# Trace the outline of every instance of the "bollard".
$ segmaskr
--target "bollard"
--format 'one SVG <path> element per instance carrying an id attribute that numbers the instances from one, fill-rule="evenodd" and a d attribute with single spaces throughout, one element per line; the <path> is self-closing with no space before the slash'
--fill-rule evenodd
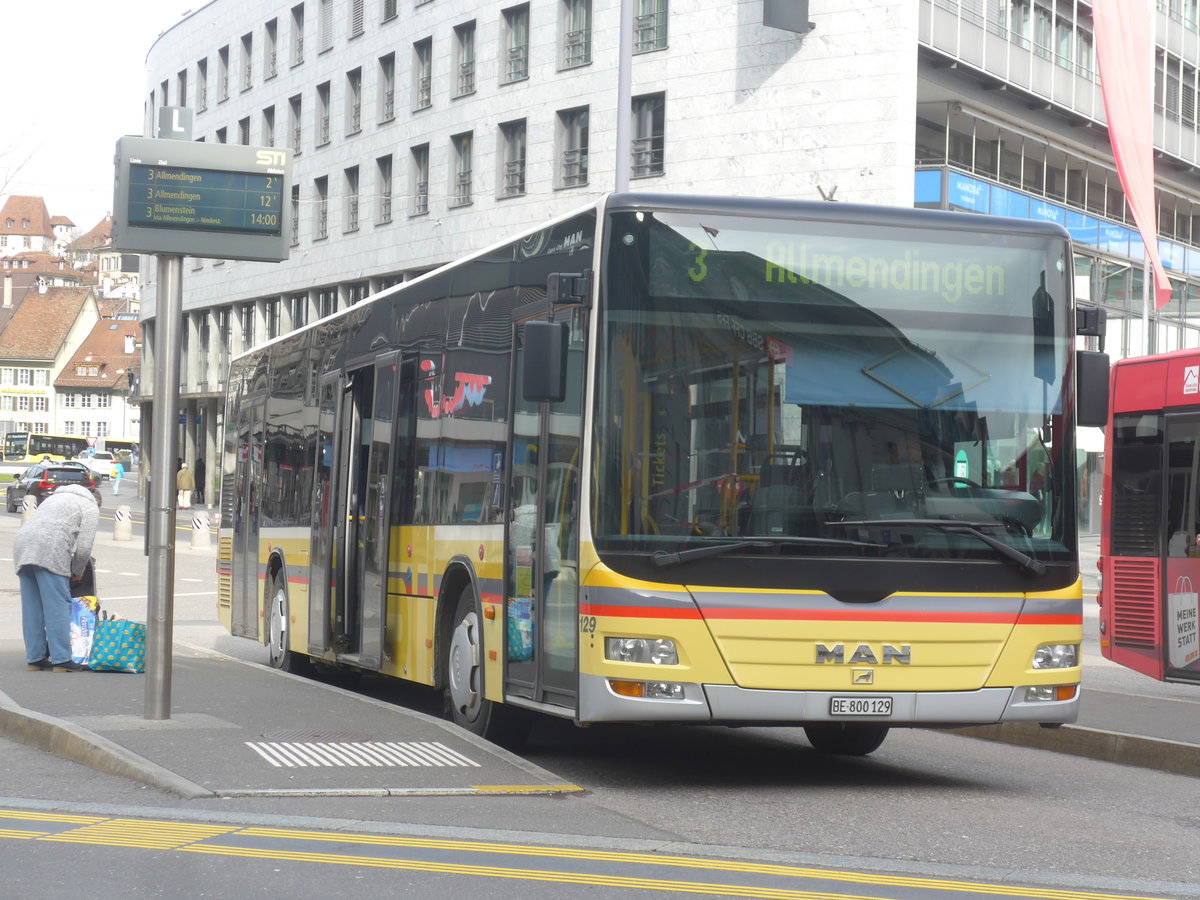
<path id="1" fill-rule="evenodd" d="M 206 511 L 197 511 L 193 513 L 192 524 L 192 530 L 191 547 L 194 549 L 202 549 L 210 547 L 210 531 L 208 515 Z"/>
<path id="2" fill-rule="evenodd" d="M 32 515 L 37 506 L 37 499 L 27 494 L 21 501 L 21 521 L 23 525 Z"/>
<path id="3" fill-rule="evenodd" d="M 128 541 L 132 539 L 132 522 L 129 505 L 121 505 L 116 508 L 114 514 L 113 541 Z"/>

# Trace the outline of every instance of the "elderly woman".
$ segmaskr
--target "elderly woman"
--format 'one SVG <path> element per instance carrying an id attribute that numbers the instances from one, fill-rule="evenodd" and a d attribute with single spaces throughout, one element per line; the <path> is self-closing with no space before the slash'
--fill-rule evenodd
<path id="1" fill-rule="evenodd" d="M 72 672 L 86 670 L 85 666 L 73 661 L 70 641 L 71 585 L 80 581 L 90 560 L 99 518 L 98 499 L 81 485 L 68 484 L 59 487 L 43 501 L 18 531 L 13 542 L 13 556 L 21 590 L 23 631 L 28 669 Z"/>

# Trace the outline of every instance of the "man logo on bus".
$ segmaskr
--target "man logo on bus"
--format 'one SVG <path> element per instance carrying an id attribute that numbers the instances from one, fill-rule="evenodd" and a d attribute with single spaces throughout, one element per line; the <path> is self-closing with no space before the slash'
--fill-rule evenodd
<path id="1" fill-rule="evenodd" d="M 1187 366 L 1184 370 L 1184 380 L 1183 391 L 1184 395 L 1200 393 L 1200 366 Z"/>

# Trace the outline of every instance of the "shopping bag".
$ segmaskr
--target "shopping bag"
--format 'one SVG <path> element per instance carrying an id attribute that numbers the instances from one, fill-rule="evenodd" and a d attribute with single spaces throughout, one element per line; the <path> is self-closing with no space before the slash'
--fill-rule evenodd
<path id="1" fill-rule="evenodd" d="M 1198 607 L 1198 595 L 1188 576 L 1179 576 L 1173 592 L 1168 593 L 1168 614 L 1169 618 L 1167 632 L 1169 642 L 1168 655 L 1169 665 L 1173 668 L 1185 668 L 1200 659 L 1200 634 L 1198 630 L 1200 615 Z"/>
<path id="2" fill-rule="evenodd" d="M 109 619 L 96 622 L 88 665 L 91 670 L 139 673 L 145 670 L 145 624 L 121 619 Z"/>
<path id="3" fill-rule="evenodd" d="M 532 598 L 518 597 L 509 600 L 506 619 L 507 657 L 509 661 L 527 661 L 533 658 Z"/>
<path id="4" fill-rule="evenodd" d="M 80 664 L 87 664 L 93 640 L 94 630 L 99 617 L 99 601 L 97 597 L 89 595 L 71 598 L 70 628 L 71 652 L 73 661 Z"/>

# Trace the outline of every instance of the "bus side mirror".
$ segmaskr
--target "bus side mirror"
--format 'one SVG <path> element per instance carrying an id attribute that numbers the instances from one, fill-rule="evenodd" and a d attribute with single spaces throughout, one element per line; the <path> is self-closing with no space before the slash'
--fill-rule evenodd
<path id="1" fill-rule="evenodd" d="M 567 352 L 568 348 L 568 326 L 566 321 L 557 322 L 534 320 L 524 324 L 523 398 L 530 402 L 562 402 L 566 395 Z"/>
<path id="2" fill-rule="evenodd" d="M 1076 350 L 1077 426 L 1103 427 L 1107 425 L 1109 406 L 1109 377 L 1110 367 L 1108 354 L 1096 351 Z"/>

